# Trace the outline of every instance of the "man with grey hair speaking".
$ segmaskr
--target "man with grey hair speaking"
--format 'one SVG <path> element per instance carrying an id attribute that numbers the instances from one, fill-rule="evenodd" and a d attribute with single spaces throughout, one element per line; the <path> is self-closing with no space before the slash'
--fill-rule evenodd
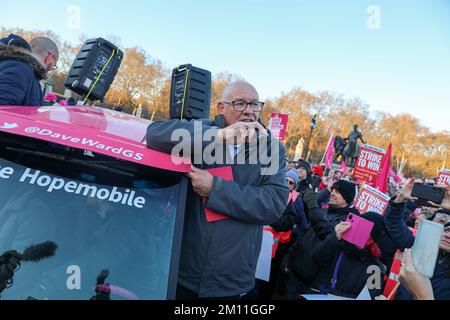
<path id="1" fill-rule="evenodd" d="M 150 148 L 170 154 L 179 143 L 174 137 L 174 132 L 184 131 L 189 138 L 188 147 L 194 145 L 191 152 L 184 150 L 183 156 L 191 156 L 195 165 L 187 175 L 191 182 L 188 192 L 177 292 L 177 299 L 188 300 L 208 298 L 219 299 L 237 299 L 254 288 L 256 267 L 262 244 L 263 226 L 269 225 L 280 218 L 284 211 L 288 201 L 289 191 L 284 175 L 285 157 L 284 148 L 259 122 L 264 103 L 260 102 L 256 89 L 248 83 L 241 81 L 228 85 L 224 90 L 222 98 L 217 105 L 219 115 L 213 120 L 171 120 L 152 123 L 148 129 L 147 144 Z M 264 167 L 269 164 L 259 159 L 253 163 L 249 163 L 249 158 L 255 145 L 254 140 L 262 141 L 269 146 L 270 160 L 275 170 L 264 173 Z M 219 145 L 211 163 L 197 153 L 204 153 L 208 148 L 203 137 L 212 136 L 212 144 Z M 211 175 L 207 169 L 227 167 L 232 171 L 233 181 L 226 181 L 220 177 Z M 214 222 L 207 219 L 205 209 L 224 215 L 225 218 Z M 231 162 L 221 162 L 220 149 L 225 150 Z"/>
<path id="2" fill-rule="evenodd" d="M 46 37 L 35 37 L 29 45 L 24 39 L 12 34 L 6 38 L 0 39 L 0 105 L 37 106 L 43 105 L 43 94 L 39 81 L 46 78 L 48 72 L 55 69 L 59 58 L 59 51 L 55 43 L 50 39 Z"/>

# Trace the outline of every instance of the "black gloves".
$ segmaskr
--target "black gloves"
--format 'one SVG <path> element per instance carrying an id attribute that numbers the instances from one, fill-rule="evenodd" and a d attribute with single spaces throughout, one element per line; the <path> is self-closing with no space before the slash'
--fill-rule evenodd
<path id="1" fill-rule="evenodd" d="M 319 208 L 318 203 L 318 194 L 313 191 L 315 190 L 311 189 L 309 189 L 304 193 L 303 200 L 308 208 L 309 210 Z"/>

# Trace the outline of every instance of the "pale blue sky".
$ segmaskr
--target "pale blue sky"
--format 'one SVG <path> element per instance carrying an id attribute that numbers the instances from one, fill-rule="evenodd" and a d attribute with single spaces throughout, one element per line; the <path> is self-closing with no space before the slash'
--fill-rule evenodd
<path id="1" fill-rule="evenodd" d="M 255 85 L 263 98 L 276 96 L 297 86 L 313 92 L 328 90 L 343 94 L 347 98 L 358 97 L 370 105 L 372 110 L 388 111 L 393 114 L 408 112 L 434 130 L 450 130 L 450 0 L 316 0 L 304 1 L 298 0 L 262 1 L 250 0 L 208 1 L 204 0 L 178 1 L 151 0 L 147 1 L 64 0 L 30 1 L 0 1 L 0 22 L 2 26 L 54 31 L 66 40 L 76 43 L 81 33 L 93 37 L 113 35 L 118 36 L 125 47 L 138 46 L 146 50 L 152 57 L 160 59 L 168 69 L 188 62 L 214 72 L 229 71 L 243 77 Z M 67 7 L 77 5 L 81 10 L 80 29 L 69 29 Z M 368 29 L 367 23 L 371 16 L 367 9 L 372 5 L 379 6 L 381 29 Z"/>

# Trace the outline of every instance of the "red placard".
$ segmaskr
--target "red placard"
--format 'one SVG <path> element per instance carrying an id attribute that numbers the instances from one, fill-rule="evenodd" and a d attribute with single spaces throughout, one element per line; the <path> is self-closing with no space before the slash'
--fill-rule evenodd
<path id="1" fill-rule="evenodd" d="M 355 201 L 355 208 L 362 214 L 369 212 L 375 212 L 379 213 L 383 215 L 388 205 L 390 199 L 387 195 L 383 193 L 378 190 L 367 185 L 365 185 L 360 191 Z"/>
<path id="2" fill-rule="evenodd" d="M 288 123 L 289 116 L 284 114 L 272 113 L 270 122 L 269 127 L 269 129 L 274 136 L 279 140 L 281 141 L 285 140 Z"/>
<path id="3" fill-rule="evenodd" d="M 450 170 L 448 169 L 442 169 L 439 173 L 437 180 L 437 184 L 450 184 Z"/>
<path id="4" fill-rule="evenodd" d="M 354 178 L 363 180 L 370 184 L 374 184 L 380 171 L 383 158 L 385 154 L 385 150 L 372 146 L 368 145 L 364 145 L 361 149 L 357 160 L 355 164 L 353 175 Z"/>
<path id="5" fill-rule="evenodd" d="M 214 176 L 220 177 L 221 178 L 225 181 L 233 181 L 234 179 L 231 166 L 227 166 L 229 167 L 214 168 L 206 170 Z M 227 220 L 231 218 L 227 216 L 213 211 L 207 208 L 205 208 L 205 210 L 206 218 L 209 223 L 218 221 Z M 205 204 L 206 202 L 206 197 L 204 200 Z"/>

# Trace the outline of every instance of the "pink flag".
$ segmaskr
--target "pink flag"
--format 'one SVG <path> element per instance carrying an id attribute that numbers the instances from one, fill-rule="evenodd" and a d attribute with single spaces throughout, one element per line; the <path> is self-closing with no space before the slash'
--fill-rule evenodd
<path id="1" fill-rule="evenodd" d="M 389 177 L 392 177 L 394 181 L 397 185 L 402 183 L 402 178 L 398 176 L 396 172 L 391 168 L 393 167 L 390 167 L 389 170 Z"/>
<path id="2" fill-rule="evenodd" d="M 342 161 L 342 163 L 340 167 L 340 171 L 344 173 L 346 172 L 348 168 L 345 162 L 346 161 Z"/>
<path id="3" fill-rule="evenodd" d="M 384 193 L 386 193 L 387 189 L 387 185 L 390 166 L 391 157 L 392 151 L 392 144 L 391 142 L 386 153 L 382 161 L 380 170 L 374 187 Z"/>
<path id="4" fill-rule="evenodd" d="M 331 170 L 334 156 L 334 143 L 335 137 L 333 133 L 328 144 L 326 152 L 325 161 L 326 168 Z"/>
<path id="5" fill-rule="evenodd" d="M 57 100 L 57 96 L 53 93 L 51 92 L 45 95 L 47 96 L 44 97 L 44 101 L 49 102 L 53 102 Z"/>

